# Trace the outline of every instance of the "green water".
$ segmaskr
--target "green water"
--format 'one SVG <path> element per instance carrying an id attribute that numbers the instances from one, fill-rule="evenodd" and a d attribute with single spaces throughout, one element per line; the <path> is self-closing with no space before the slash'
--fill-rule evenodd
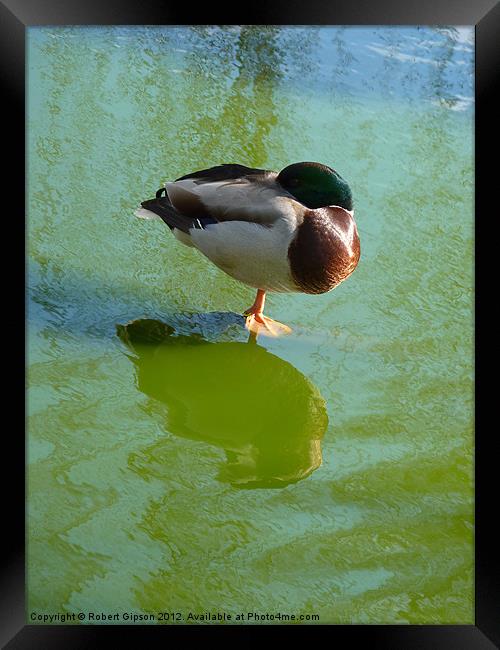
<path id="1" fill-rule="evenodd" d="M 28 616 L 55 613 L 179 613 L 185 623 L 190 612 L 318 614 L 320 623 L 473 623 L 473 250 L 472 29 L 395 28 L 154 28 L 29 28 L 28 33 L 28 251 L 29 255 L 28 424 Z M 277 170 L 299 160 L 317 160 L 335 167 L 352 186 L 362 253 L 357 271 L 334 291 L 321 296 L 269 295 L 266 313 L 293 327 L 290 337 L 249 341 L 239 314 L 253 302 L 254 293 L 222 273 L 200 255 L 176 241 L 162 223 L 135 220 L 133 210 L 166 180 L 225 161 Z"/>

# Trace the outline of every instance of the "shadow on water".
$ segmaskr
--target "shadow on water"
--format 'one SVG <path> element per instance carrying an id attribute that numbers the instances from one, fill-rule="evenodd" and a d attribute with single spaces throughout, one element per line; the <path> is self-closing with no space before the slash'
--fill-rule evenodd
<path id="1" fill-rule="evenodd" d="M 226 452 L 226 462 L 219 471 L 218 480 L 240 488 L 279 488 L 306 478 L 322 464 L 321 440 L 329 423 L 325 403 L 317 388 L 291 364 L 270 353 L 251 339 L 246 343 L 237 341 L 209 342 L 199 334 L 178 335 L 171 325 L 153 319 L 141 319 L 117 327 L 117 335 L 134 354 L 128 356 L 135 365 L 138 389 L 149 397 L 167 405 L 165 429 L 178 436 L 215 445 Z"/>

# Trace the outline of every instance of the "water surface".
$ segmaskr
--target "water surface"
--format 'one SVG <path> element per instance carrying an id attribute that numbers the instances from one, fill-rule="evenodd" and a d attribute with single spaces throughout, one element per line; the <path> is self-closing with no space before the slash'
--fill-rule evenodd
<path id="1" fill-rule="evenodd" d="M 206 28 L 29 28 L 28 47 L 28 240 L 29 266 L 28 612 L 181 612 L 259 612 L 320 615 L 320 623 L 473 623 L 472 362 L 473 240 L 473 30 L 468 28 Z M 239 314 L 252 303 L 254 294 L 174 239 L 162 223 L 135 220 L 133 210 L 166 180 L 225 161 L 277 170 L 299 160 L 317 160 L 336 168 L 352 186 L 362 252 L 358 270 L 334 291 L 321 296 L 270 295 L 267 313 L 294 329 L 289 338 L 249 340 Z"/>

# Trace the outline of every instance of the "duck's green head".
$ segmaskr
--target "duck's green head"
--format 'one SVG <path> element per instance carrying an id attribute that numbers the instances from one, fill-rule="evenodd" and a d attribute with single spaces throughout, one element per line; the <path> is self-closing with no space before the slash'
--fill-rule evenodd
<path id="1" fill-rule="evenodd" d="M 333 205 L 342 207 L 349 211 L 353 208 L 352 194 L 348 184 L 336 171 L 325 165 L 314 162 L 299 162 L 286 167 L 279 173 L 276 181 L 300 202 L 312 209 Z"/>

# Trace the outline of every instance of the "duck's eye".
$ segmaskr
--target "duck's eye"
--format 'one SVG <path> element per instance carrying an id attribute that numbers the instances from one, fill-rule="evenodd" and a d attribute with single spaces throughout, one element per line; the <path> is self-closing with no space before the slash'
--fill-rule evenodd
<path id="1" fill-rule="evenodd" d="M 299 179 L 297 178 L 294 178 L 290 179 L 288 184 L 292 187 L 296 187 L 299 183 Z"/>

